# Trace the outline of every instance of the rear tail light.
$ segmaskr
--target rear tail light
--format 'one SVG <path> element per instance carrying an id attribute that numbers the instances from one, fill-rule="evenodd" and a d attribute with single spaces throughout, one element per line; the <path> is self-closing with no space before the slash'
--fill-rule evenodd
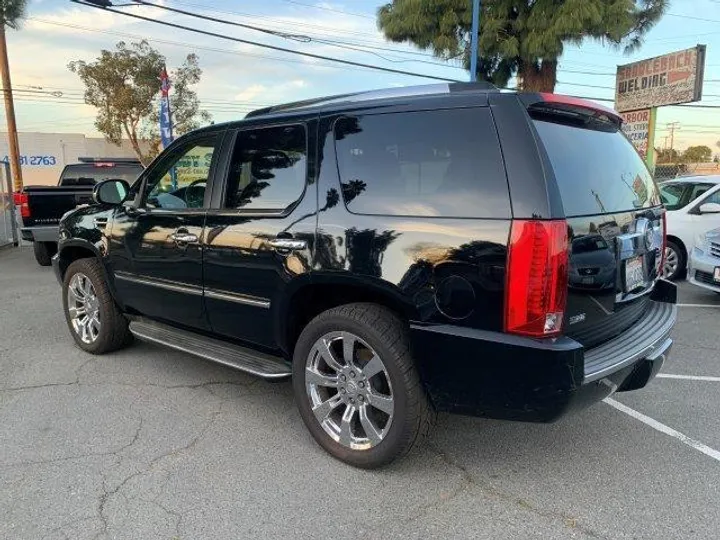
<path id="1" fill-rule="evenodd" d="M 505 319 L 505 331 L 510 333 L 538 337 L 548 337 L 557 335 L 561 332 L 567 297 L 568 277 L 568 245 L 567 224 L 565 220 L 548 221 L 532 220 L 514 220 L 511 229 L 506 280 Z"/>
<path id="2" fill-rule="evenodd" d="M 666 254 L 667 238 L 667 219 L 666 212 L 662 212 L 662 239 L 660 257 L 660 263 L 658 271 L 658 275 L 662 277 L 662 271 L 664 267 L 665 258 Z"/>
<path id="3" fill-rule="evenodd" d="M 22 218 L 28 218 L 31 214 L 29 206 L 28 194 L 20 192 L 13 193 L 13 201 L 15 206 L 20 209 L 20 214 Z"/>

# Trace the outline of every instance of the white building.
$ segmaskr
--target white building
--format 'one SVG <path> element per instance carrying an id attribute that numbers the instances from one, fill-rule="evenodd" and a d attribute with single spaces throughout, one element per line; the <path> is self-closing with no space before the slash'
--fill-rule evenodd
<path id="1" fill-rule="evenodd" d="M 65 164 L 77 163 L 79 157 L 136 157 L 128 141 L 119 146 L 109 143 L 103 138 L 89 138 L 82 134 L 64 133 L 51 133 L 25 132 L 19 134 L 19 140 L 23 181 L 24 185 L 55 185 Z M 8 146 L 7 132 L 0 132 L 0 160 L 6 159 L 9 153 Z"/>

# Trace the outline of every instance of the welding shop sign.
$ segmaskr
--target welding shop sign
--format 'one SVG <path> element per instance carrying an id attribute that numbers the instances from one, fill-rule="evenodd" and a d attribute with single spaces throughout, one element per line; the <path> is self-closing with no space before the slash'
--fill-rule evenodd
<path id="1" fill-rule="evenodd" d="M 703 44 L 696 47 L 617 67 L 615 109 L 620 112 L 633 111 L 661 106 L 699 101 L 702 96 L 702 91 L 706 48 Z"/>

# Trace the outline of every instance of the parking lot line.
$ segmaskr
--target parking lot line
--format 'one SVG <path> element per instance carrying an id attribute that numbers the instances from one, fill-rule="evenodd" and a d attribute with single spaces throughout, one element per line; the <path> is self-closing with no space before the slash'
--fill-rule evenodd
<path id="1" fill-rule="evenodd" d="M 701 381 L 712 382 L 720 382 L 720 377 L 708 376 L 685 375 L 671 374 L 664 374 L 662 373 L 657 375 L 658 378 L 676 379 L 685 380 Z"/>
<path id="2" fill-rule="evenodd" d="M 603 401 L 614 408 L 642 422 L 656 430 L 675 438 L 679 440 L 684 444 L 720 462 L 720 451 L 714 449 L 696 440 L 691 438 L 680 432 L 629 407 L 611 398 L 607 398 Z"/>
<path id="3" fill-rule="evenodd" d="M 716 304 L 685 304 L 679 303 L 681 304 L 675 304 L 679 307 L 704 308 L 720 308 L 720 305 Z"/>

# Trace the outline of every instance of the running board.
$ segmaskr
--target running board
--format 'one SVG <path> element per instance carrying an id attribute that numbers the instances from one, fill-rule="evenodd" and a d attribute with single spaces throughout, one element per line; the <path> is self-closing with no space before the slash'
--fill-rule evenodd
<path id="1" fill-rule="evenodd" d="M 233 368 L 267 379 L 279 379 L 291 377 L 291 366 L 281 357 L 271 355 L 184 330 L 158 323 L 139 320 L 130 323 L 129 328 L 133 335 L 142 340 L 156 343 Z"/>

